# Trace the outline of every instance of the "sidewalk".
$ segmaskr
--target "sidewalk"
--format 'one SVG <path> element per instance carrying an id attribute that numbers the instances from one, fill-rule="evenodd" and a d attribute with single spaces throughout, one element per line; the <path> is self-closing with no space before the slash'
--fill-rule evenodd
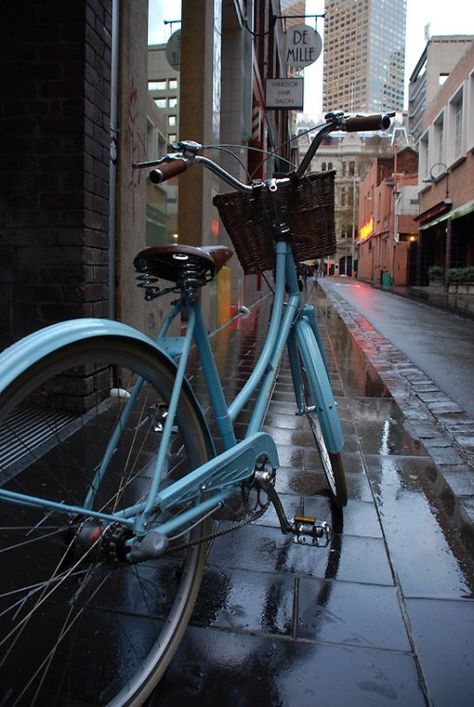
<path id="1" fill-rule="evenodd" d="M 281 464 L 276 483 L 288 515 L 303 511 L 329 521 L 335 533 L 328 548 L 301 547 L 282 534 L 272 507 L 259 521 L 213 541 L 200 596 L 189 629 L 168 672 L 149 704 L 164 707 L 182 703 L 203 707 L 220 703 L 231 706 L 290 707 L 381 705 L 471 705 L 474 688 L 472 661 L 474 654 L 474 546 L 472 529 L 460 499 L 444 479 L 420 435 L 414 433 L 413 420 L 397 402 L 327 296 L 319 296 L 318 313 L 332 381 L 346 437 L 344 456 L 350 498 L 342 516 L 334 512 L 326 495 L 321 467 L 309 429 L 295 413 L 288 365 L 285 361 L 265 423 L 277 443 Z M 213 336 L 213 343 L 230 398 L 252 372 L 268 319 L 267 300 L 255 306 L 246 320 L 237 320 Z M 433 430 L 440 447 L 445 439 L 440 431 Z M 199 388 L 198 370 L 194 379 Z"/>

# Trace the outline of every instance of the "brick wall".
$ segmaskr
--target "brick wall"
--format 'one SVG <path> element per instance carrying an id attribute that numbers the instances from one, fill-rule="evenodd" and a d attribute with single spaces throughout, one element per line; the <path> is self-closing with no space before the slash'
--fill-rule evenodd
<path id="1" fill-rule="evenodd" d="M 0 107 L 0 293 L 2 304 L 0 311 L 0 348 L 27 333 L 52 322 L 73 317 L 106 315 L 108 294 L 107 279 L 108 240 L 109 118 L 111 0 L 25 0 L 3 0 L 0 28 L 0 87 L 2 98 Z"/>

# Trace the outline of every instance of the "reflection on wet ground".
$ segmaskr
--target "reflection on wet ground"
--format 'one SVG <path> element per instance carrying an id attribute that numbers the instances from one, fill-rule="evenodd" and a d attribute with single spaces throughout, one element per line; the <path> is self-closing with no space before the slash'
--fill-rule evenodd
<path id="1" fill-rule="evenodd" d="M 474 585 L 472 532 L 422 444 L 409 435 L 403 414 L 324 295 L 319 296 L 318 315 L 332 381 L 346 437 L 344 456 L 350 499 L 342 517 L 332 509 L 326 494 L 321 465 L 309 431 L 295 413 L 288 368 L 285 361 L 264 426 L 277 442 L 281 465 L 276 482 L 286 513 L 307 512 L 331 523 L 335 532 L 326 549 L 297 545 L 281 533 L 272 507 L 256 522 L 213 541 L 201 593 L 187 634 L 167 674 L 149 704 L 163 707 L 182 702 L 200 707 L 220 703 L 231 706 L 356 705 L 471 705 L 474 692 L 474 600 Z M 268 316 L 265 300 L 247 318 L 216 334 L 213 341 L 229 400 L 244 383 L 255 364 Z M 236 430 L 242 431 L 250 411 L 244 409 Z M 196 370 L 193 383 L 202 390 Z"/>

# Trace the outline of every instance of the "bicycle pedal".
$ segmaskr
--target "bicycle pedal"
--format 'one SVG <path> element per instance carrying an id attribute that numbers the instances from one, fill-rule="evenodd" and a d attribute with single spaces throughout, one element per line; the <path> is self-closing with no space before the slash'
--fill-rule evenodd
<path id="1" fill-rule="evenodd" d="M 324 547 L 328 545 L 331 537 L 331 529 L 326 521 L 318 521 L 314 516 L 296 515 L 293 521 L 292 531 L 294 536 L 294 542 L 298 544 L 312 545 L 319 547 Z"/>

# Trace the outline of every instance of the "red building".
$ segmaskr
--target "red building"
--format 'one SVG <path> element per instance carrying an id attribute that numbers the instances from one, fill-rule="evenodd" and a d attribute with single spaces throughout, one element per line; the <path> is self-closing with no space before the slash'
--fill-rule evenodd
<path id="1" fill-rule="evenodd" d="M 418 162 L 417 153 L 408 146 L 391 157 L 376 158 L 367 175 L 360 185 L 358 226 L 359 234 L 359 278 L 377 284 L 407 285 L 414 282 L 416 268 L 417 234 L 417 225 L 414 218 L 418 213 Z"/>
<path id="2" fill-rule="evenodd" d="M 426 109 L 423 118 L 423 131 L 418 145 L 420 167 L 419 171 L 420 209 L 418 221 L 419 243 L 417 284 L 429 285 L 429 267 L 438 266 L 444 270 L 447 286 L 449 269 L 470 267 L 474 265 L 474 142 L 474 42 L 472 42 Z"/>

